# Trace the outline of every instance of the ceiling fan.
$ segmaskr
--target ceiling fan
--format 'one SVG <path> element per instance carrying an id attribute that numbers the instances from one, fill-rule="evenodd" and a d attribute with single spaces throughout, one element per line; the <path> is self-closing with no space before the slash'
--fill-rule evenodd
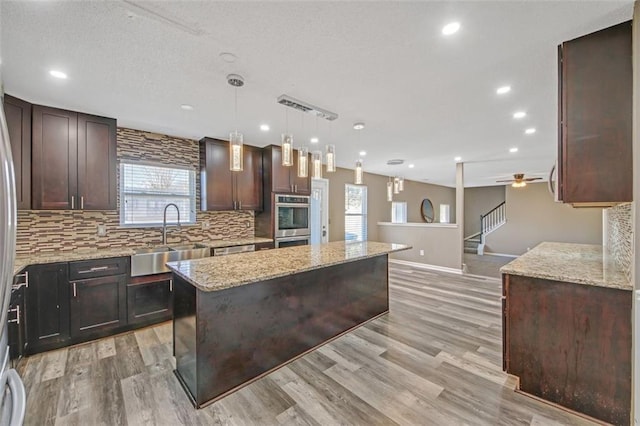
<path id="1" fill-rule="evenodd" d="M 505 180 L 498 180 L 495 182 L 499 182 L 512 183 L 512 187 L 516 188 L 525 187 L 527 183 L 533 181 L 543 179 L 540 177 L 532 177 L 526 178 L 524 177 L 524 173 L 517 173 L 513 175 L 515 179 Z"/>

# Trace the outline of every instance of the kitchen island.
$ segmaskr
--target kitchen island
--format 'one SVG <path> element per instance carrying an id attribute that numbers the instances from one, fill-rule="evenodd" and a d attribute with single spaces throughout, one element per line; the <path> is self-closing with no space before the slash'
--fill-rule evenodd
<path id="1" fill-rule="evenodd" d="M 409 249 L 406 245 L 372 242 L 341 242 L 318 245 L 292 247 L 235 255 L 169 263 L 174 275 L 174 353 L 176 360 L 176 374 L 195 406 L 199 408 L 220 398 L 336 337 L 368 321 L 388 312 L 388 253 Z"/>
<path id="2" fill-rule="evenodd" d="M 503 275 L 503 367 L 506 372 L 518 377 L 521 391 L 613 424 L 629 425 L 631 402 L 631 319 L 632 287 L 627 276 L 599 245 L 555 243 L 543 243 L 500 269 Z"/>

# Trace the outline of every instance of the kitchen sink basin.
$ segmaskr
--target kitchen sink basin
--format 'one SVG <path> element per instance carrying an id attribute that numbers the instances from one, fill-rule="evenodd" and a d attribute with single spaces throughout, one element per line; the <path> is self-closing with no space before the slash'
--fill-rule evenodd
<path id="1" fill-rule="evenodd" d="M 171 271 L 164 265 L 169 262 L 207 257 L 211 256 L 211 249 L 207 246 L 199 244 L 185 244 L 187 245 L 166 246 L 162 246 L 140 249 L 135 251 L 134 255 L 131 256 L 131 277 L 164 273 Z"/>

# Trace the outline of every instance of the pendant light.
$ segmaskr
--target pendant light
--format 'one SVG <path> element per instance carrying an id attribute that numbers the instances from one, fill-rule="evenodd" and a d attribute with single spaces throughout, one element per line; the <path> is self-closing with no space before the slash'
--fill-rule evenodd
<path id="1" fill-rule="evenodd" d="M 335 154 L 335 145 L 331 144 L 327 145 L 326 146 L 326 152 L 325 156 L 326 160 L 326 171 L 330 173 L 334 172 L 336 171 Z"/>
<path id="2" fill-rule="evenodd" d="M 400 190 L 399 189 L 399 178 L 396 176 L 393 181 L 393 193 L 395 194 L 399 194 Z"/>
<path id="3" fill-rule="evenodd" d="M 230 146 L 229 153 L 229 165 L 231 171 L 243 171 L 243 134 L 238 132 L 237 127 L 238 127 L 237 88 L 244 86 L 244 80 L 240 75 L 234 74 L 229 74 L 227 77 L 227 83 L 235 87 L 235 118 L 236 130 L 230 133 L 229 142 Z"/>
<path id="4" fill-rule="evenodd" d="M 318 179 L 322 178 L 322 152 L 320 151 L 313 151 L 312 156 L 312 178 L 317 179 Z"/>
<path id="5" fill-rule="evenodd" d="M 404 189 L 404 179 L 401 175 L 398 179 L 398 188 L 401 193 Z"/>
<path id="6" fill-rule="evenodd" d="M 288 109 L 285 109 L 286 121 L 286 132 L 281 135 L 281 146 L 282 162 L 282 166 L 286 166 L 288 167 L 293 166 L 293 135 L 288 132 Z"/>
<path id="7" fill-rule="evenodd" d="M 308 149 L 305 147 L 300 147 L 298 150 L 298 166 L 297 173 L 298 177 L 304 178 L 308 177 Z"/>
<path id="8" fill-rule="evenodd" d="M 389 177 L 389 181 L 387 183 L 386 193 L 387 195 L 387 200 L 388 202 L 392 202 L 393 200 L 393 184 Z"/>
<path id="9" fill-rule="evenodd" d="M 363 178 L 362 159 L 358 159 L 356 162 L 355 167 L 354 183 L 358 185 L 363 185 Z M 361 146 L 360 136 L 360 132 L 364 129 L 364 123 L 358 122 L 359 123 L 354 123 L 353 128 L 358 131 L 358 142 Z"/>
<path id="10" fill-rule="evenodd" d="M 356 163 L 355 178 L 354 178 L 356 186 L 357 185 L 362 185 L 362 160 L 358 160 Z"/>

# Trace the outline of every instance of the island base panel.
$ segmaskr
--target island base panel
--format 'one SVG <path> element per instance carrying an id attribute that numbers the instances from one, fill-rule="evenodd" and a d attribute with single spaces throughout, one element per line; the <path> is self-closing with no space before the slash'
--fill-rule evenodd
<path id="1" fill-rule="evenodd" d="M 631 401 L 631 307 L 632 299 L 630 291 L 511 275 L 507 275 L 503 281 L 506 298 L 506 360 L 507 372 L 520 378 L 520 390 L 576 411 L 613 424 L 629 424 Z"/>
<path id="2" fill-rule="evenodd" d="M 383 255 L 224 290 L 209 292 L 198 290 L 178 276 L 174 277 L 176 292 L 175 322 L 176 368 L 183 384 L 190 392 L 196 406 L 199 407 L 260 376 L 284 364 L 315 347 L 375 317 L 388 311 L 388 266 L 387 255 Z M 185 296 L 190 302 L 178 301 Z"/>

